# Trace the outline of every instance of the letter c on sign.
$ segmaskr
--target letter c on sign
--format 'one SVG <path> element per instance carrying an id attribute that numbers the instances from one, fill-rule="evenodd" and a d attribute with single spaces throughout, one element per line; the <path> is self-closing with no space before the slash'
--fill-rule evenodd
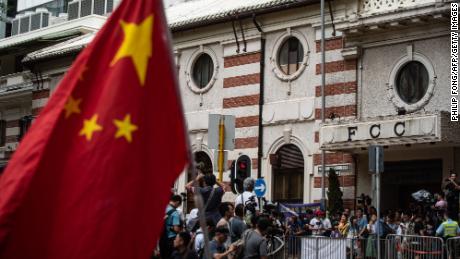
<path id="1" fill-rule="evenodd" d="M 394 127 L 394 133 L 398 136 L 400 137 L 404 135 L 405 131 L 405 122 L 397 122 Z"/>
<path id="2" fill-rule="evenodd" d="M 348 141 L 352 141 L 352 138 L 350 138 L 356 134 L 356 130 L 359 129 L 355 126 L 356 127 L 348 127 Z"/>
<path id="3" fill-rule="evenodd" d="M 381 128 L 380 124 L 375 124 L 370 127 L 369 133 L 372 138 L 378 138 L 380 135 L 380 128 Z M 376 129 L 378 130 L 375 130 Z"/>

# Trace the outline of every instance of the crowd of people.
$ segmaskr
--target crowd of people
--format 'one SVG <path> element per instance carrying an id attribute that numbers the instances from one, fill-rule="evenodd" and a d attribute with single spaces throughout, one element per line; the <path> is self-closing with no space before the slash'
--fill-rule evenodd
<path id="1" fill-rule="evenodd" d="M 446 239 L 460 234 L 460 228 L 457 222 L 458 216 L 460 186 L 456 181 L 457 174 L 452 173 L 444 187 L 444 192 L 435 194 L 435 200 L 428 199 L 412 204 L 405 210 L 388 210 L 381 213 L 381 217 L 377 219 L 377 211 L 369 197 L 363 198 L 361 205 L 353 211 L 346 209 L 332 215 L 328 215 L 320 209 L 308 209 L 300 213 L 295 213 L 287 217 L 277 209 L 267 207 L 259 212 L 259 205 L 254 193 L 254 180 L 248 177 L 244 182 L 244 192 L 236 197 L 235 202 L 221 202 L 224 194 L 224 184 L 217 182 L 214 174 L 200 174 L 192 181 L 186 184 L 187 190 L 196 193 L 200 193 L 203 199 L 203 208 L 206 228 L 202 229 L 199 223 L 200 213 L 197 209 L 193 209 L 186 220 L 180 211 L 182 197 L 178 195 L 173 195 L 166 210 L 164 222 L 164 230 L 157 249 L 153 256 L 157 258 L 204 258 L 206 252 L 212 258 L 267 258 L 269 253 L 267 247 L 269 236 L 280 235 L 289 246 L 290 240 L 296 240 L 300 236 L 322 236 L 334 238 L 343 237 L 359 240 L 364 240 L 359 250 L 368 259 L 376 256 L 376 240 L 386 238 L 389 234 L 431 237 L 437 236 Z M 208 250 L 203 249 L 209 239 Z"/>
<path id="2" fill-rule="evenodd" d="M 235 202 L 223 202 L 224 188 L 223 184 L 218 182 L 213 174 L 199 174 L 196 179 L 186 184 L 187 190 L 193 193 L 200 193 L 203 199 L 203 207 L 206 229 L 200 228 L 200 213 L 197 209 L 193 209 L 185 221 L 180 209 L 182 197 L 178 195 L 172 195 L 166 210 L 163 233 L 160 239 L 158 247 L 154 253 L 153 258 L 172 258 L 176 259 L 183 258 L 191 259 L 204 258 L 208 251 L 210 258 L 267 258 L 268 256 L 266 236 L 272 232 L 274 226 L 282 226 L 275 211 L 267 211 L 263 214 L 259 210 L 259 204 L 253 191 L 255 182 L 252 178 L 247 178 L 244 182 L 244 192 L 236 197 Z M 209 241 L 207 251 L 205 248 L 205 241 Z"/>

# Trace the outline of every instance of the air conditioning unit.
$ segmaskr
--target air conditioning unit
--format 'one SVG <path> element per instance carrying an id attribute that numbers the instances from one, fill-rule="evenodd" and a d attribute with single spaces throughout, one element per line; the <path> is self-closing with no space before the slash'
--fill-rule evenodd
<path id="1" fill-rule="evenodd" d="M 34 12 L 27 12 L 24 14 L 18 14 L 12 21 L 12 30 L 11 34 L 12 36 L 24 33 L 46 27 L 49 25 L 50 14 L 46 8 L 39 8 Z"/>
<path id="2" fill-rule="evenodd" d="M 114 5 L 114 0 L 74 0 L 68 4 L 68 20 L 71 20 L 86 16 L 93 14 L 104 15 L 113 11 Z"/>

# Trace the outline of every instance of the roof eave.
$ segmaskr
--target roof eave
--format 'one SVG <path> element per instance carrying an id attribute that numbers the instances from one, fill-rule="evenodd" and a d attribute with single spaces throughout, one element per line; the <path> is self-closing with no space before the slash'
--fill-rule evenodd
<path id="1" fill-rule="evenodd" d="M 253 17 L 254 15 L 258 15 L 272 13 L 277 11 L 295 8 L 320 3 L 320 0 L 300 0 L 297 2 L 284 4 L 263 8 L 246 11 L 238 14 L 238 19 L 244 19 Z M 201 20 L 199 21 L 189 23 L 182 25 L 177 25 L 177 26 L 173 24 L 169 26 L 172 33 L 177 32 L 184 31 L 201 27 L 227 22 L 234 20 L 235 16 L 226 15 L 228 16 Z"/>

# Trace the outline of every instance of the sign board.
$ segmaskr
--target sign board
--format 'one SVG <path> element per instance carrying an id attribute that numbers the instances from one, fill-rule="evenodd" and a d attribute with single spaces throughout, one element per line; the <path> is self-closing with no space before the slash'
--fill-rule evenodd
<path id="1" fill-rule="evenodd" d="M 369 146 L 369 171 L 373 173 L 377 173 L 378 172 L 380 173 L 384 171 L 384 154 L 383 147 L 381 146 Z"/>
<path id="2" fill-rule="evenodd" d="M 218 159 L 219 155 L 218 154 L 218 150 L 215 150 L 214 153 L 213 170 L 216 172 L 218 172 Z M 227 164 L 228 158 L 228 151 L 225 151 L 223 152 L 224 156 L 223 165 L 224 169 L 223 170 L 225 171 L 229 169 Z"/>
<path id="3" fill-rule="evenodd" d="M 439 141 L 441 137 L 440 117 L 436 115 L 425 115 L 423 116 L 409 117 L 376 121 L 372 121 L 337 125 L 323 126 L 320 130 L 320 146 L 327 149 L 340 149 L 354 147 L 366 147 L 375 143 L 382 143 L 382 145 L 398 145 L 410 143 L 424 143 L 428 142 Z M 397 141 L 403 139 L 408 141 Z"/>
<path id="4" fill-rule="evenodd" d="M 260 178 L 255 181 L 255 183 L 254 190 L 257 197 L 263 197 L 265 195 L 266 191 L 266 184 L 263 178 Z"/>
<path id="5" fill-rule="evenodd" d="M 224 122 L 225 129 L 224 140 L 224 149 L 230 151 L 234 150 L 235 134 L 235 117 L 231 115 L 209 114 L 208 135 L 208 145 L 210 149 L 219 149 L 219 125 L 221 117 L 223 118 Z"/>

